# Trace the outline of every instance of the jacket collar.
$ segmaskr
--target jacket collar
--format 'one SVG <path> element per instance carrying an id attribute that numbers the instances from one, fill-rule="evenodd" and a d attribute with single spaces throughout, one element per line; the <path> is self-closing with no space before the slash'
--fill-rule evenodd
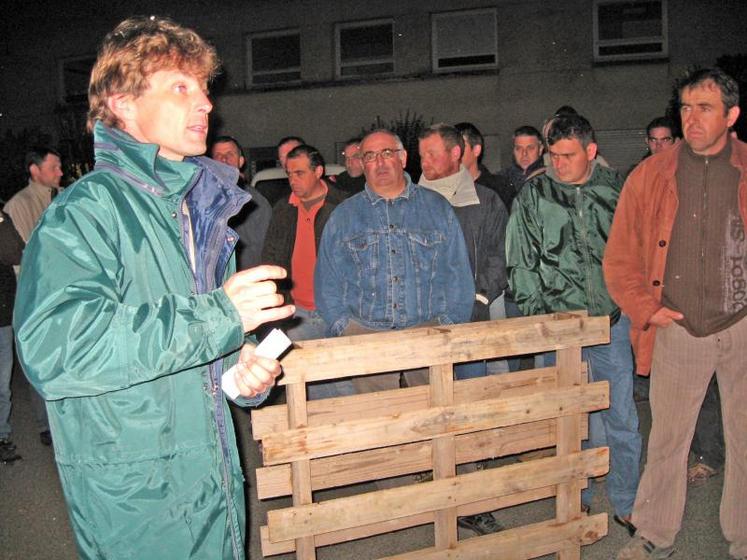
<path id="1" fill-rule="evenodd" d="M 395 200 L 400 198 L 409 199 L 415 191 L 415 185 L 407 172 L 404 172 L 404 177 L 406 182 L 405 187 L 401 193 L 395 198 Z M 366 181 L 364 192 L 363 190 L 364 195 L 371 204 L 375 205 L 381 201 L 386 200 L 370 188 L 369 184 Z"/>
<path id="2" fill-rule="evenodd" d="M 181 193 L 188 183 L 176 187 L 168 185 L 155 169 L 158 156 L 158 145 L 142 143 L 123 130 L 105 125 L 100 121 L 96 121 L 94 128 L 94 151 L 97 168 L 115 168 L 126 181 L 157 196 L 165 197 Z M 239 174 L 237 169 L 206 157 L 188 157 L 184 160 L 213 174 L 222 182 L 228 185 L 236 185 Z"/>

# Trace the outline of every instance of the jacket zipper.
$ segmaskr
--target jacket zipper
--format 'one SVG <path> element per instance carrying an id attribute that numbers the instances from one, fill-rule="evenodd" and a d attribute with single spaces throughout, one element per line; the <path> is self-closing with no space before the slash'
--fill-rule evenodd
<path id="1" fill-rule="evenodd" d="M 709 164 L 709 158 L 705 157 L 704 162 L 703 187 L 701 215 L 700 222 L 704 224 L 707 217 L 707 209 L 708 205 L 707 188 Z M 705 286 L 706 269 L 705 256 L 705 246 L 706 242 L 705 235 L 705 227 L 700 228 L 700 268 L 699 272 L 700 276 L 700 285 Z M 704 317 L 704 303 L 705 297 L 700 297 L 698 303 L 698 321 L 702 324 Z"/>
<path id="2" fill-rule="evenodd" d="M 224 494 L 227 504 L 227 521 L 230 528 L 234 559 L 239 560 L 243 554 L 243 550 L 240 544 L 240 540 L 237 535 L 233 517 L 235 506 L 232 499 L 229 467 L 230 461 L 230 455 L 228 451 L 225 424 L 226 420 L 223 407 L 218 376 L 217 362 L 213 362 L 208 367 L 208 374 L 210 385 L 210 393 L 212 397 L 214 409 L 214 416 L 219 437 L 221 451 Z M 178 209 L 180 216 L 184 217 L 182 210 L 187 194 L 192 190 L 205 170 L 201 168 L 180 199 Z M 191 268 L 195 293 L 199 292 L 195 270 Z M 214 233 L 205 245 L 210 249 L 215 245 L 216 237 Z M 205 277 L 205 291 L 209 288 L 209 278 Z M 209 268 L 205 262 L 205 271 L 209 273 Z M 184 224 L 183 218 L 180 223 L 183 230 Z M 207 250 L 208 255 L 216 251 Z M 184 234 L 182 230 L 182 239 L 184 244 Z M 184 247 L 188 254 L 190 248 Z M 215 263 L 216 259 L 211 259 L 211 263 Z M 197 255 L 197 249 L 195 245 L 195 255 Z"/>
<path id="3" fill-rule="evenodd" d="M 577 216 L 578 214 L 582 243 L 583 243 L 582 252 L 584 263 L 585 280 L 587 295 L 587 307 L 592 315 L 595 308 L 595 296 L 592 284 L 590 260 L 589 255 L 589 248 L 588 233 L 586 225 L 585 216 L 583 209 L 583 194 L 581 186 L 576 186 L 577 204 Z"/>

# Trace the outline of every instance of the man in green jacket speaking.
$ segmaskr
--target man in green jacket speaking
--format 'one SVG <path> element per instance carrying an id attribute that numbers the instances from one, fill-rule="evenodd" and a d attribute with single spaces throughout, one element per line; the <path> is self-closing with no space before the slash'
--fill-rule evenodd
<path id="1" fill-rule="evenodd" d="M 196 34 L 170 21 L 154 17 L 126 19 L 105 38 L 91 74 L 89 124 L 94 134 L 96 168 L 55 199 L 28 242 L 20 279 L 14 320 L 20 359 L 31 382 L 47 402 L 56 460 L 80 557 L 137 559 L 244 558 L 245 522 L 244 481 L 227 404 L 221 388 L 221 373 L 234 363 L 239 405 L 261 403 L 281 370 L 278 361 L 256 356 L 244 335 L 261 324 L 290 316 L 293 306 L 284 306 L 272 280 L 286 276 L 281 267 L 262 266 L 234 274 L 233 252 L 237 236 L 226 223 L 250 197 L 236 186 L 238 170 L 198 155 L 205 151 L 210 105 L 206 85 L 218 69 L 217 53 Z"/>

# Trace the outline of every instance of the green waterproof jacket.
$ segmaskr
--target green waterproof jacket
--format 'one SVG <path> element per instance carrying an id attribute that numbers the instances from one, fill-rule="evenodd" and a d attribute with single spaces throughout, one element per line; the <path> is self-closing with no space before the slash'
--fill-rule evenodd
<path id="1" fill-rule="evenodd" d="M 139 143 L 121 130 L 108 128 L 99 122 L 95 129 L 96 168 L 55 198 L 31 237 L 22 262 L 14 321 L 20 360 L 31 383 L 47 401 L 56 460 L 80 556 L 87 559 L 244 559 L 245 506 L 244 485 L 230 414 L 218 381 L 224 366 L 234 362 L 244 339 L 240 316 L 220 286 L 232 269 L 236 235 L 225 224 L 249 198 L 236 185 L 236 170 L 202 157 L 174 163 L 157 156 L 157 146 Z M 189 210 L 195 248 L 193 273 L 187 248 L 190 223 L 183 212 L 183 202 Z"/>
<path id="2" fill-rule="evenodd" d="M 506 235 L 506 254 L 509 283 L 516 302 L 525 315 L 541 314 L 569 310 L 587 309 L 594 316 L 609 315 L 615 320 L 619 315 L 619 310 L 607 291 L 602 272 L 602 259 L 614 213 L 623 182 L 617 171 L 593 163 L 593 169 L 588 181 L 580 186 L 559 182 L 550 170 L 529 180 L 523 187 L 513 204 Z"/>

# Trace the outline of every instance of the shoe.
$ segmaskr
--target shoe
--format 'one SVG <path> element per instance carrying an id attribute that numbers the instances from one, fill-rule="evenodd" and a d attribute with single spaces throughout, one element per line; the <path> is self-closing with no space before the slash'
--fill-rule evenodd
<path id="1" fill-rule="evenodd" d="M 0 462 L 4 464 L 10 464 L 22 458 L 16 451 L 16 447 L 11 440 L 7 438 L 2 438 L 4 439 L 0 439 Z"/>
<path id="2" fill-rule="evenodd" d="M 459 517 L 457 521 L 458 526 L 471 531 L 479 535 L 485 535 L 498 532 L 503 530 L 503 528 L 497 521 L 491 513 L 482 513 L 471 516 Z"/>
<path id="3" fill-rule="evenodd" d="M 719 474 L 719 470 L 712 467 L 702 462 L 697 462 L 688 468 L 687 477 L 688 485 L 692 487 L 700 487 L 707 483 L 709 479 Z"/>
<path id="4" fill-rule="evenodd" d="M 660 560 L 668 558 L 674 553 L 674 546 L 666 547 L 658 547 L 648 540 L 640 536 L 634 536 L 618 553 L 617 560 Z"/>
<path id="5" fill-rule="evenodd" d="M 634 536 L 636 531 L 636 527 L 632 523 L 629 516 L 618 516 L 616 513 L 613 517 L 614 521 L 621 526 L 626 529 L 630 537 Z"/>
<path id="6" fill-rule="evenodd" d="M 41 443 L 46 446 L 51 446 L 52 444 L 52 438 L 51 433 L 48 429 L 44 431 L 40 432 L 39 437 Z"/>

